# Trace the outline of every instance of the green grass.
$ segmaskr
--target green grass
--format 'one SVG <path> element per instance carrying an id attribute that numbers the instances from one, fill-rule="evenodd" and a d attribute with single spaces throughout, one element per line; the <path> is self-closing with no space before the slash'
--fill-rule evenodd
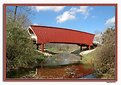
<path id="1" fill-rule="evenodd" d="M 95 56 L 93 55 L 95 55 L 95 51 L 92 52 L 87 54 L 84 54 L 81 61 L 83 64 L 89 64 L 93 66 L 94 66 L 95 62 L 94 64 L 95 60 Z"/>
<path id="2" fill-rule="evenodd" d="M 83 68 L 85 69 L 89 69 L 94 67 L 93 66 L 89 64 L 83 64 Z"/>
<path id="3" fill-rule="evenodd" d="M 69 51 L 65 48 L 57 49 L 59 48 L 47 48 L 48 51 L 58 53 L 68 52 Z"/>

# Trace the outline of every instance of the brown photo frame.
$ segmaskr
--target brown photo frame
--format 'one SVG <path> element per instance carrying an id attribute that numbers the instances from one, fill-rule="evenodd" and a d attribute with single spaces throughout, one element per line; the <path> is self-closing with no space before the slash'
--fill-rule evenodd
<path id="1" fill-rule="evenodd" d="M 3 81 L 6 82 L 54 82 L 52 81 L 57 82 L 116 82 L 118 78 L 118 76 L 117 69 L 118 71 L 117 65 L 118 67 L 117 62 L 118 62 L 117 49 L 118 44 L 117 41 L 118 43 L 117 34 L 118 28 L 117 26 L 118 22 L 117 24 L 118 19 L 118 15 L 116 14 L 118 14 L 118 10 L 116 9 L 118 9 L 118 5 L 116 4 L 100 4 L 96 3 L 98 4 L 4 4 L 3 7 L 3 16 L 4 14 L 3 19 Z M 116 38 L 116 47 L 115 52 L 116 50 L 116 57 L 115 66 L 116 66 L 115 68 L 116 72 L 115 79 L 68 79 L 70 80 L 62 79 L 49 79 L 45 80 L 41 79 L 7 79 L 6 76 L 6 7 L 8 6 L 115 6 L 115 22 Z"/>

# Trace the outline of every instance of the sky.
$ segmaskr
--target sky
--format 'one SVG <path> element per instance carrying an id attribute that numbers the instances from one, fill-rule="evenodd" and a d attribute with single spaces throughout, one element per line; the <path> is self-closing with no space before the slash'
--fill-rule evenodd
<path id="1" fill-rule="evenodd" d="M 110 26 L 114 25 L 115 21 L 115 6 L 29 6 L 30 9 L 31 7 L 32 12 L 34 15 L 30 17 L 30 19 L 33 25 L 40 25 L 47 26 L 60 27 L 64 28 L 77 30 L 91 33 L 95 34 L 97 32 L 102 32 L 108 27 L 112 27 Z"/>

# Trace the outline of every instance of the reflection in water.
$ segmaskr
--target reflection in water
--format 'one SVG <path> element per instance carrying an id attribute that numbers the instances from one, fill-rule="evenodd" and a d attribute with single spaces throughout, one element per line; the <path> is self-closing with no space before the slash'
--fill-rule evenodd
<path id="1" fill-rule="evenodd" d="M 64 65 L 76 63 L 80 63 L 80 58 L 81 60 L 80 56 L 77 56 L 73 54 L 65 53 L 60 53 L 62 54 L 57 54 L 52 57 L 48 57 L 45 59 L 45 63 L 44 66 L 53 66 Z"/>
<path id="2" fill-rule="evenodd" d="M 93 73 L 94 70 L 92 66 L 88 65 L 85 65 L 80 63 L 80 58 L 81 60 L 80 56 L 77 56 L 73 54 L 65 53 L 61 53 L 63 54 L 56 54 L 56 55 L 52 57 L 48 57 L 45 59 L 44 68 L 38 67 L 37 69 L 37 73 L 40 78 L 45 79 L 61 79 L 76 78 L 83 78 L 83 76 L 88 75 L 92 73 Z"/>

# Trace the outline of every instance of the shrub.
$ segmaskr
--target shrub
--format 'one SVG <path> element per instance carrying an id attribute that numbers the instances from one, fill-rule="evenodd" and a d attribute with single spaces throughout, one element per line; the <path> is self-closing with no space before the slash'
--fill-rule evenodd
<path id="1" fill-rule="evenodd" d="M 16 69 L 20 67 L 31 68 L 38 65 L 38 63 L 40 63 L 42 61 L 41 56 L 43 59 L 43 55 L 37 52 L 33 43 L 30 39 L 30 38 L 26 30 L 24 29 L 17 28 L 11 27 L 7 27 L 7 34 L 6 38 L 7 36 L 6 50 L 6 54 L 7 68 L 7 72 L 11 70 L 9 69 Z"/>
<path id="2" fill-rule="evenodd" d="M 97 76 L 102 75 L 103 78 L 104 74 L 105 74 L 105 78 L 110 78 L 114 78 L 115 77 L 114 73 L 115 75 L 115 70 L 114 72 L 115 66 L 115 29 L 109 28 L 103 33 L 102 37 L 103 41 L 102 44 L 103 45 L 99 47 L 95 50 L 95 54 L 94 55 L 96 59 L 95 58 L 95 62 L 96 66 L 95 64 L 97 70 L 98 70 Z M 108 76 L 108 77 L 106 77 L 107 74 Z M 110 77 L 109 76 L 110 75 Z"/>

